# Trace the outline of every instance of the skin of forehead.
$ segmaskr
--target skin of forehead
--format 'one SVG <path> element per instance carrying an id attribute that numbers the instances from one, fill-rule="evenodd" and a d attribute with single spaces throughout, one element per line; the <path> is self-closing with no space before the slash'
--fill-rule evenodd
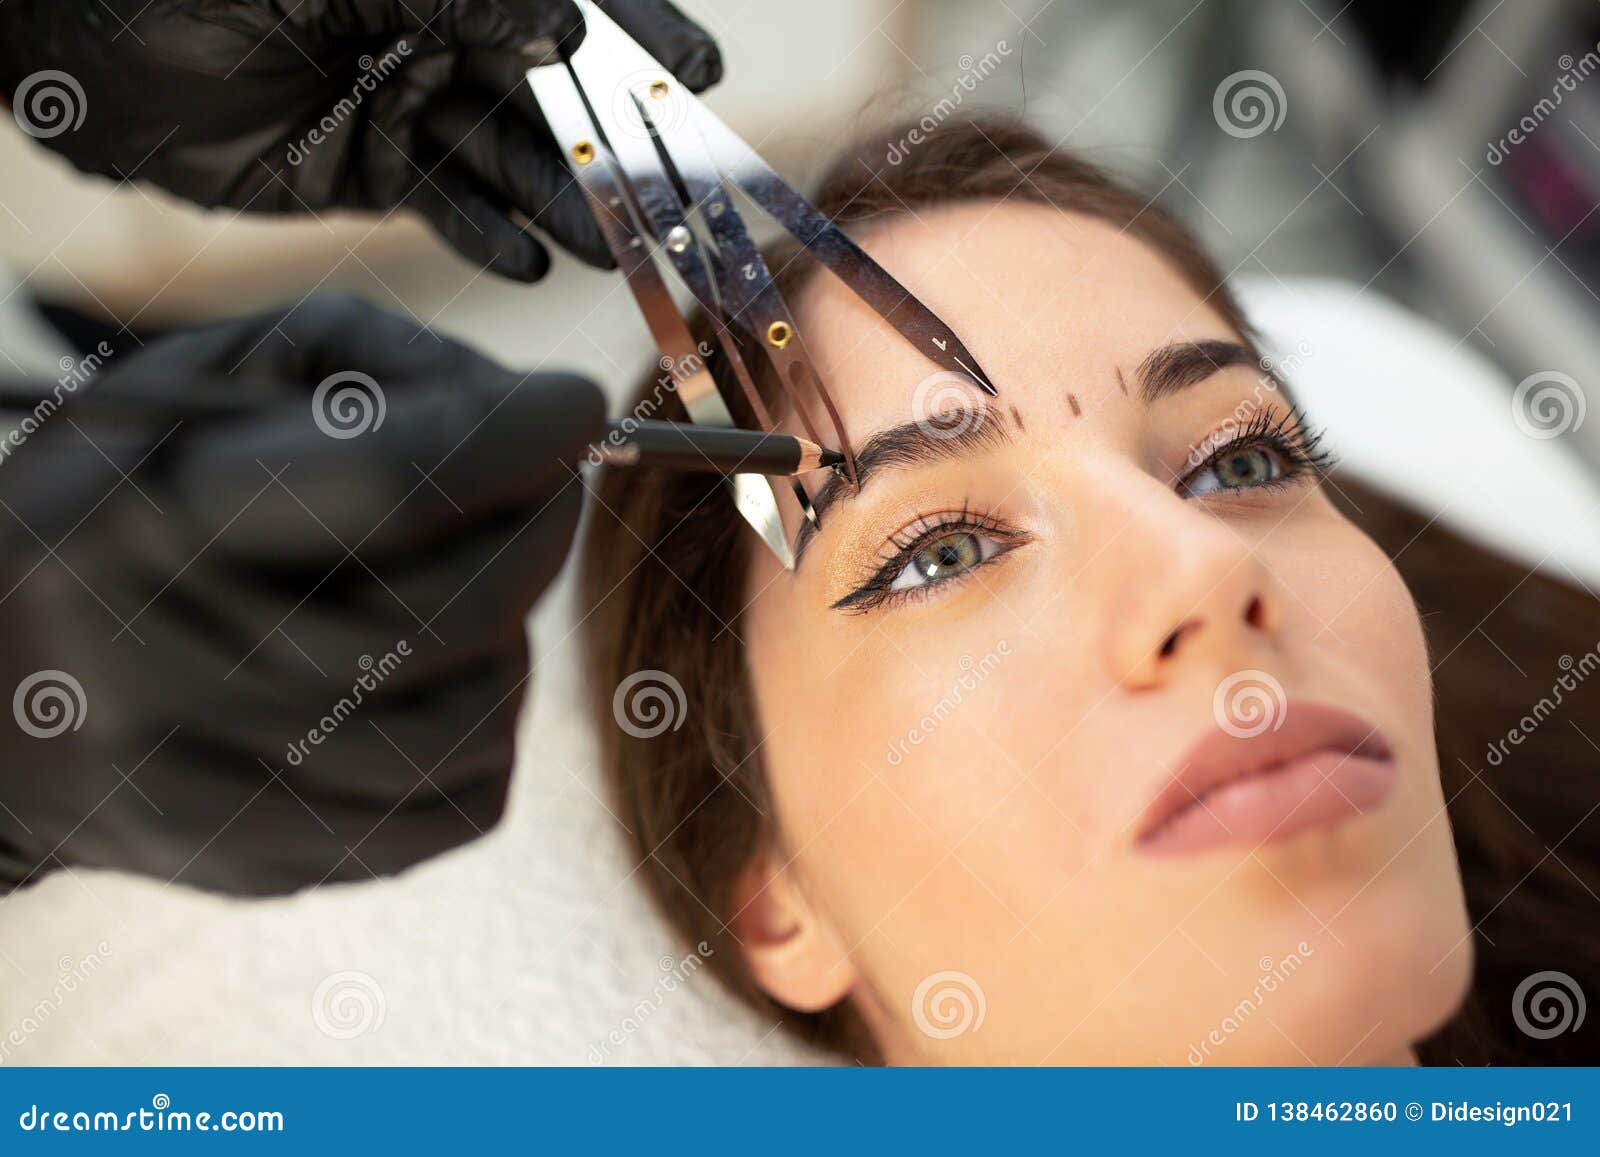
<path id="1" fill-rule="evenodd" d="M 1044 365 L 1060 365 L 1062 411 L 1069 388 L 1087 411 L 1092 397 L 1117 388 L 1115 370 L 1131 371 L 1151 348 L 1177 338 L 1229 336 L 1228 326 L 1156 251 L 1105 222 L 1032 202 L 968 203 L 901 215 L 870 228 L 859 239 L 865 250 L 962 337 L 1000 388 L 999 404 L 1017 406 L 1026 420 L 1031 399 L 1004 386 L 1037 374 Z M 918 383 L 940 371 L 830 274 L 821 272 L 808 280 L 796 303 L 797 320 L 809 352 L 839 408 L 852 442 L 911 417 L 911 400 Z M 1090 381 L 1081 375 L 1091 364 L 1098 371 Z M 791 414 L 784 428 L 799 430 Z"/>
<path id="2" fill-rule="evenodd" d="M 1178 337 L 1228 337 L 1228 326 L 1157 252 L 1104 221 L 1016 200 L 944 206 L 896 216 L 858 233 L 863 248 L 959 334 L 1001 388 L 997 403 L 1013 432 L 1033 419 L 1036 430 L 1070 417 L 1069 391 L 1085 413 L 1092 413 L 1107 391 L 1121 393 L 1118 374 L 1129 375 L 1151 348 Z M 852 444 L 859 446 L 874 431 L 910 420 L 918 384 L 942 372 L 832 275 L 820 271 L 808 279 L 793 304 L 806 349 L 830 390 Z M 821 406 L 813 406 L 813 418 L 825 444 L 835 439 Z M 784 501 L 783 516 L 791 537 L 799 530 L 798 508 Z M 805 432 L 796 415 L 787 412 L 778 427 L 798 435 Z M 1033 387 L 1042 371 L 1060 387 L 1043 396 Z M 983 393 L 972 387 L 972 404 L 987 404 Z M 807 483 L 812 494 L 821 484 L 820 475 Z M 1047 397 L 1051 412 L 1038 412 Z"/>

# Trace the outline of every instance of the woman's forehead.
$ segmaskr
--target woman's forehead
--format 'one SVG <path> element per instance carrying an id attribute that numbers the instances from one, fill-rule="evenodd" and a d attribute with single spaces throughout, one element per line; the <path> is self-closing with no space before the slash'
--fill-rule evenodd
<path id="1" fill-rule="evenodd" d="M 1056 398 L 1069 382 L 1089 403 L 1101 391 L 1118 389 L 1115 368 L 1136 365 L 1151 349 L 1176 340 L 1232 336 L 1227 324 L 1158 252 L 1110 223 L 1036 203 L 1016 200 L 965 204 L 907 213 L 874 227 L 860 239 L 864 249 L 961 336 L 999 388 L 1004 402 L 1025 406 L 1041 390 Z M 905 420 L 919 385 L 940 371 L 831 275 L 813 276 L 799 300 L 798 319 L 808 349 L 849 427 L 862 430 Z"/>

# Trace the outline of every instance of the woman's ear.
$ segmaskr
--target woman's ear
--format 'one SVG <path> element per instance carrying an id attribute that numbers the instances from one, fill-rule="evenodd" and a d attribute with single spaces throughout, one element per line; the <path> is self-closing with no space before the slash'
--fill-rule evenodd
<path id="1" fill-rule="evenodd" d="M 831 922 L 806 898 L 790 866 L 782 862 L 770 846 L 764 845 L 741 875 L 734 897 L 735 907 L 732 929 L 740 941 L 746 966 L 758 986 L 778 1003 L 798 1011 L 815 1012 L 831 1007 L 849 995 L 859 980 L 854 966 Z"/>

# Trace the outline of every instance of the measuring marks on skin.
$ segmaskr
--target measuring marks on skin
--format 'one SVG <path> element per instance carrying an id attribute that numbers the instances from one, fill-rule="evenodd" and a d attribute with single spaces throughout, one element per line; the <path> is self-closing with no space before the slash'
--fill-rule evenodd
<path id="1" fill-rule="evenodd" d="M 1072 418 L 1082 418 L 1084 410 L 1075 392 L 1067 392 L 1066 398 Z M 1015 405 L 1009 405 L 1008 409 L 1010 416 L 1019 432 L 1025 432 L 1026 427 L 1020 412 Z M 1119 367 L 1113 367 L 1120 391 L 1126 396 L 1128 391 L 1125 379 Z"/>

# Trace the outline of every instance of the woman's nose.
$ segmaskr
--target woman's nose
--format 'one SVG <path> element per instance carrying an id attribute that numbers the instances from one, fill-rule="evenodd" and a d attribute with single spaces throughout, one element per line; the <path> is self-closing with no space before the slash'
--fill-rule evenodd
<path id="1" fill-rule="evenodd" d="M 1270 572 L 1238 531 L 1181 499 L 1173 498 L 1181 507 L 1169 506 L 1140 527 L 1128 529 L 1127 550 L 1116 551 L 1119 593 L 1107 624 L 1108 655 L 1115 681 L 1132 690 L 1159 687 L 1199 664 L 1211 666 L 1219 675 L 1246 666 L 1261 666 L 1279 631 L 1280 593 Z"/>

